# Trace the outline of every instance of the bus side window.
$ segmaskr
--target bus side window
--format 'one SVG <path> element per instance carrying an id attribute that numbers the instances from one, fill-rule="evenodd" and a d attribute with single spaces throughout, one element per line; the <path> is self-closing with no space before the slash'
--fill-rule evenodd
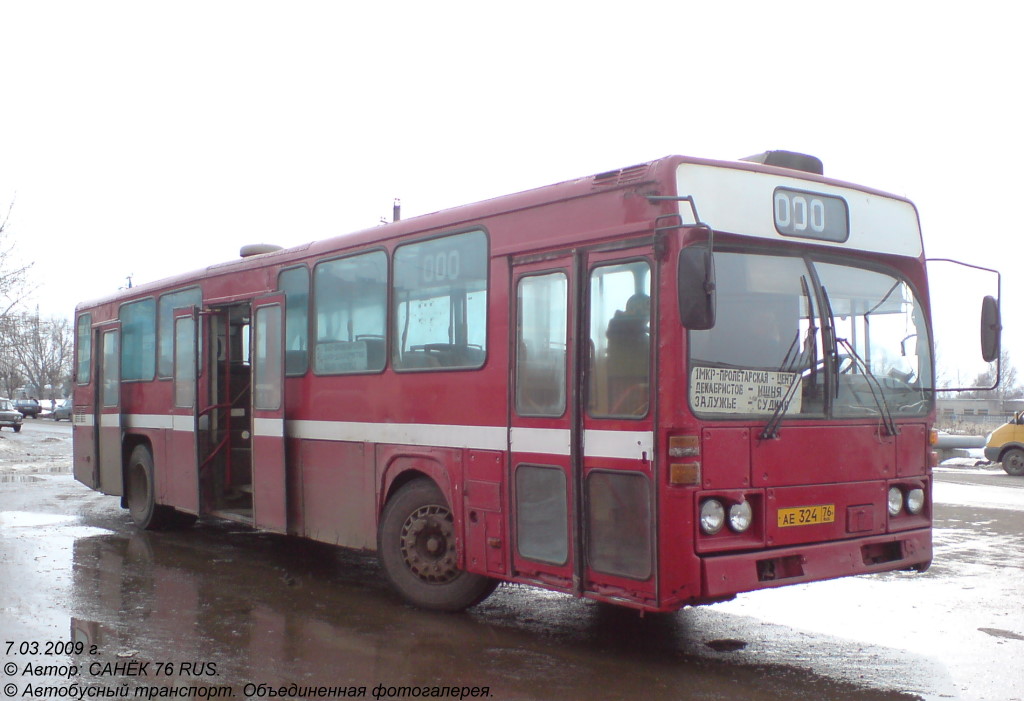
<path id="1" fill-rule="evenodd" d="M 316 338 L 314 357 L 314 371 L 318 374 L 337 374 L 378 372 L 384 369 L 386 358 L 384 347 L 387 306 L 387 256 L 382 250 L 319 263 L 314 272 L 314 287 Z"/>
<path id="2" fill-rule="evenodd" d="M 156 299 L 148 298 L 125 304 L 120 308 L 119 317 L 121 324 L 121 356 L 120 369 L 122 381 L 142 380 L 149 381 L 154 379 L 156 368 L 157 334 L 156 315 Z"/>
<path id="3" fill-rule="evenodd" d="M 202 293 L 199 287 L 161 295 L 159 299 L 157 314 L 158 348 L 157 373 L 159 378 L 169 378 L 173 375 L 174 319 L 173 313 L 175 309 L 202 306 Z"/>
<path id="4" fill-rule="evenodd" d="M 393 362 L 396 369 L 414 370 L 479 368 L 486 360 L 488 236 L 480 230 L 465 233 L 404 245 L 397 248 L 394 257 L 394 310 Z"/>
<path id="5" fill-rule="evenodd" d="M 590 304 L 592 359 L 589 407 L 593 416 L 640 417 L 646 415 L 649 403 L 651 331 L 650 266 L 645 260 L 596 267 L 591 274 Z"/>
<path id="6" fill-rule="evenodd" d="M 567 305 L 567 277 L 563 271 L 525 277 L 518 282 L 518 305 L 516 379 L 516 411 L 523 416 L 563 416 L 566 406 Z"/>
<path id="7" fill-rule="evenodd" d="M 76 343 L 76 382 L 80 385 L 88 385 L 91 381 L 92 343 L 91 314 L 83 314 L 78 318 L 76 332 L 77 336 Z"/>
<path id="8" fill-rule="evenodd" d="M 285 317 L 285 325 L 286 375 L 291 376 L 304 375 L 308 368 L 308 336 L 309 290 L 310 284 L 308 267 L 286 269 L 279 274 L 278 283 L 278 290 L 284 293 L 286 302 Z"/>

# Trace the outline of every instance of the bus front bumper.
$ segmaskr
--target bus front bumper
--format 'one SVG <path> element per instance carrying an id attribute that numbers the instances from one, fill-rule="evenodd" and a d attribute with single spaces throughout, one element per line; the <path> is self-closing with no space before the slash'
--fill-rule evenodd
<path id="1" fill-rule="evenodd" d="M 750 553 L 709 556 L 703 559 L 703 597 L 715 599 L 742 592 L 853 575 L 912 569 L 924 572 L 932 560 L 931 529 L 923 529 L 898 533 L 833 542 L 802 545 Z"/>

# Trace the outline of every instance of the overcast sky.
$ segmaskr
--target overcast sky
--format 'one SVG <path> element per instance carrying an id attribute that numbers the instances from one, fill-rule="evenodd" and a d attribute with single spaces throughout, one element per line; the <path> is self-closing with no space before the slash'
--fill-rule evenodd
<path id="1" fill-rule="evenodd" d="M 138 283 L 235 258 L 241 245 L 258 241 L 289 245 L 374 226 L 400 196 L 405 217 L 675 154 L 731 159 L 779 147 L 815 154 L 824 161 L 826 174 L 910 197 L 919 207 L 927 252 L 1004 270 L 1003 298 L 1020 299 L 1023 287 L 1014 270 L 1024 144 L 1020 124 L 1022 5 L 981 0 L 970 3 L 870 2 L 526 2 L 66 2 L 0 0 L 0 205 L 15 202 L 8 225 L 23 259 L 34 261 L 41 312 L 71 316 L 75 303 L 117 290 L 130 275 Z M 1024 353 L 1024 337 L 1011 301 L 1004 303 L 1009 352 Z"/>

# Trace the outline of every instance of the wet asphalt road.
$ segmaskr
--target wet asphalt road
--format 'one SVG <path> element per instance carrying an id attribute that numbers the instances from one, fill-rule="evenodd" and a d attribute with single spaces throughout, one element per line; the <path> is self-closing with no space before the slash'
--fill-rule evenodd
<path id="1" fill-rule="evenodd" d="M 175 687 L 192 696 L 227 690 L 235 698 L 261 695 L 260 686 L 320 685 L 372 692 L 377 688 L 486 687 L 495 699 L 893 699 L 924 698 L 1007 699 L 1024 697 L 1020 661 L 1024 652 L 1024 579 L 1021 553 L 1024 513 L 1020 509 L 938 503 L 936 507 L 936 563 L 926 575 L 893 573 L 743 595 L 734 602 L 642 618 L 634 612 L 525 587 L 505 586 L 470 613 L 446 616 L 406 607 L 384 584 L 373 556 L 256 532 L 221 522 L 203 522 L 187 532 L 137 533 L 116 500 L 85 489 L 69 476 L 70 426 L 29 421 L 21 434 L 0 433 L 0 665 L 0 698 L 24 698 L 27 685 L 62 684 L 109 695 L 145 687 L 151 695 Z M 937 474 L 952 490 L 980 489 L 1015 494 L 1024 484 L 999 472 Z M 54 641 L 83 642 L 81 655 L 63 654 Z"/>

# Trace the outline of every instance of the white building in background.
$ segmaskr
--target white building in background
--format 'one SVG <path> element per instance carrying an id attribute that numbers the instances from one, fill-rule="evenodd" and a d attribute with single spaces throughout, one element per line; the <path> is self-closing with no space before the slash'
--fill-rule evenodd
<path id="1" fill-rule="evenodd" d="M 951 423 L 978 424 L 989 424 L 995 426 L 1007 421 L 1017 412 L 1024 410 L 1024 399 L 1005 400 L 995 399 L 973 399 L 945 398 L 940 395 L 937 401 L 937 422 L 940 426 Z"/>

